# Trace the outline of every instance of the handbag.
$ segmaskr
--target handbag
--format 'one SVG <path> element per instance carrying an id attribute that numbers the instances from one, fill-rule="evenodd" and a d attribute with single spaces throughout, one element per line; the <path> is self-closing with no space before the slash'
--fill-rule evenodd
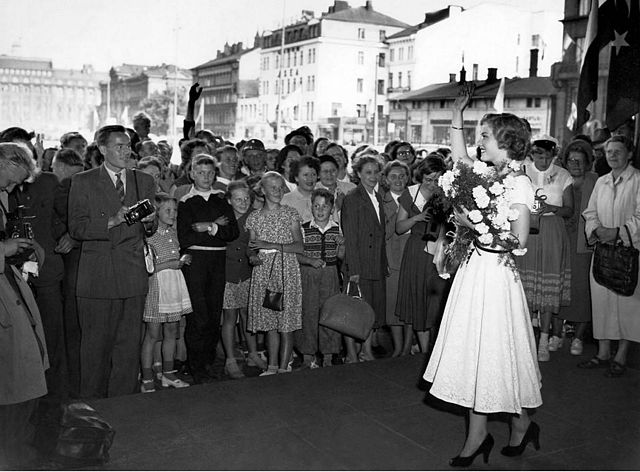
<path id="1" fill-rule="evenodd" d="M 41 420 L 36 431 L 36 437 L 34 443 L 41 454 L 66 468 L 76 468 L 102 464 L 109 461 L 109 450 L 113 442 L 115 431 L 92 407 L 82 402 L 77 402 L 64 405 L 54 413 Z"/>
<path id="2" fill-rule="evenodd" d="M 635 291 L 638 280 L 639 258 L 639 251 L 633 245 L 630 232 L 626 224 L 624 227 L 629 238 L 630 246 L 624 246 L 618 234 L 614 243 L 597 243 L 594 251 L 593 274 L 595 281 L 606 288 L 622 296 L 631 296 Z"/>
<path id="3" fill-rule="evenodd" d="M 327 299 L 322 306 L 320 315 L 319 324 L 325 326 L 348 336 L 361 340 L 367 339 L 375 321 L 375 313 L 373 309 L 363 298 L 358 284 L 354 283 L 357 289 L 358 295 L 354 296 L 349 295 L 349 290 L 351 282 L 348 281 L 345 293 L 337 294 Z"/>
<path id="4" fill-rule="evenodd" d="M 283 292 L 272 291 L 267 287 L 265 290 L 265 294 L 262 306 L 265 308 L 275 311 L 284 311 L 283 302 Z M 281 269 L 282 275 L 281 279 L 282 283 L 282 290 L 284 290 L 284 258 L 283 251 L 280 251 L 281 255 Z M 268 280 L 271 281 L 272 276 L 275 262 L 277 255 L 275 255 L 272 261 L 269 278 Z"/>

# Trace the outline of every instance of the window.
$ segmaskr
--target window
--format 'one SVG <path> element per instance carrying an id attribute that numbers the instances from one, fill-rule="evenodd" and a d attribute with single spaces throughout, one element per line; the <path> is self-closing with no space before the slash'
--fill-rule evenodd
<path id="1" fill-rule="evenodd" d="M 386 38 L 386 31 L 384 30 L 379 30 L 379 41 L 383 42 Z"/>
<path id="2" fill-rule="evenodd" d="M 411 133 L 410 142 L 415 143 L 421 143 L 422 141 L 422 125 L 411 125 Z"/>
<path id="3" fill-rule="evenodd" d="M 292 92 L 295 92 L 297 87 L 297 81 L 294 77 L 292 85 Z"/>
<path id="4" fill-rule="evenodd" d="M 291 90 L 290 89 L 290 79 L 287 79 L 287 94 L 289 94 Z"/>
<path id="5" fill-rule="evenodd" d="M 388 75 L 388 84 L 389 88 L 393 88 L 393 73 L 390 72 Z"/>
<path id="6" fill-rule="evenodd" d="M 391 48 L 393 49 L 390 49 L 390 59 L 389 57 L 390 62 L 394 62 L 395 58 L 394 59 L 395 53 L 395 49 Z"/>
<path id="7" fill-rule="evenodd" d="M 365 39 L 365 29 L 363 28 L 358 28 L 358 39 Z"/>
<path id="8" fill-rule="evenodd" d="M 535 34 L 531 36 L 531 47 L 534 48 L 539 48 L 540 46 L 540 36 L 539 34 Z"/>
<path id="9" fill-rule="evenodd" d="M 472 80 L 474 81 L 478 80 L 478 64 L 473 64 L 472 67 Z"/>
<path id="10" fill-rule="evenodd" d="M 302 50 L 301 49 L 300 54 L 299 62 L 301 66 L 303 65 L 303 61 L 304 55 Z"/>
<path id="11" fill-rule="evenodd" d="M 378 67 L 385 67 L 385 53 L 379 53 L 378 56 Z"/>
<path id="12" fill-rule="evenodd" d="M 297 65 L 297 57 L 298 59 L 297 53 L 294 52 L 293 55 L 293 66 L 296 67 Z"/>
<path id="13" fill-rule="evenodd" d="M 408 46 L 408 50 L 407 57 L 408 60 L 412 60 L 413 58 L 413 46 Z"/>
<path id="14" fill-rule="evenodd" d="M 357 117 L 364 118 L 366 118 L 366 104 L 357 104 Z"/>
<path id="15" fill-rule="evenodd" d="M 383 79 L 379 79 L 377 83 L 377 94 L 380 95 L 384 95 L 384 81 Z"/>
<path id="16" fill-rule="evenodd" d="M 357 81 L 357 91 L 358 93 L 362 93 L 363 91 L 363 80 L 362 78 L 358 78 Z"/>
<path id="17" fill-rule="evenodd" d="M 359 65 L 363 65 L 364 63 L 364 52 L 362 51 L 358 51 L 358 58 L 357 60 Z"/>
<path id="18" fill-rule="evenodd" d="M 537 97 L 534 100 L 534 107 L 536 108 L 540 108 L 541 106 L 541 98 Z"/>
<path id="19" fill-rule="evenodd" d="M 341 103 L 337 103 L 335 102 L 331 104 L 331 116 L 339 116 L 339 115 L 342 105 Z"/>
<path id="20" fill-rule="evenodd" d="M 410 90 L 411 86 L 411 71 L 407 71 L 407 86 Z"/>
<path id="21" fill-rule="evenodd" d="M 278 69 L 279 69 L 280 63 L 280 55 L 278 54 L 276 54 L 275 59 L 275 68 Z"/>
<path id="22" fill-rule="evenodd" d="M 398 87 L 402 88 L 402 72 L 398 72 Z"/>
<path id="23" fill-rule="evenodd" d="M 581 64 L 585 39 L 586 38 L 582 37 L 576 39 L 575 55 L 575 62 L 579 65 Z"/>
<path id="24" fill-rule="evenodd" d="M 314 91 L 315 91 L 315 76 L 311 76 L 311 90 Z"/>
<path id="25" fill-rule="evenodd" d="M 286 67 L 290 67 L 291 65 L 291 56 L 290 52 L 287 52 L 286 61 Z"/>
<path id="26" fill-rule="evenodd" d="M 400 47 L 398 51 L 398 59 L 399 61 L 403 61 L 404 59 L 404 48 L 402 47 Z"/>

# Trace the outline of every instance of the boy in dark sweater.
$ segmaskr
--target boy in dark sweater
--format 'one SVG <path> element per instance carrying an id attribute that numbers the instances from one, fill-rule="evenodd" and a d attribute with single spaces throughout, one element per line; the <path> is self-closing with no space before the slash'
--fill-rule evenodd
<path id="1" fill-rule="evenodd" d="M 215 178 L 215 162 L 209 155 L 196 156 L 191 171 L 191 177 L 194 183 L 190 191 L 180 199 L 178 207 L 177 230 L 182 254 L 191 254 L 192 260 L 191 265 L 184 265 L 183 270 L 194 312 L 188 316 L 185 337 L 190 368 L 195 383 L 209 383 L 214 376 L 212 367 L 220 334 L 220 322 L 225 282 L 226 243 L 237 238 L 239 233 L 235 216 L 231 206 L 212 189 Z"/>

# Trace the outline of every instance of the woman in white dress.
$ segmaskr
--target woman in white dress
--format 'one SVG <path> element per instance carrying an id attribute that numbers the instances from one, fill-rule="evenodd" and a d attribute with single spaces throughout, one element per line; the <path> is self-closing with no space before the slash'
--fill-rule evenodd
<path id="1" fill-rule="evenodd" d="M 501 454 L 508 456 L 520 456 L 530 441 L 538 449 L 539 426 L 531 421 L 526 409 L 539 407 L 542 403 L 540 392 L 541 378 L 537 361 L 535 341 L 525 294 L 521 283 L 515 272 L 498 259 L 506 251 L 499 247 L 486 247 L 476 241 L 470 257 L 460 265 L 450 291 L 438 336 L 424 376 L 425 380 L 432 383 L 430 393 L 436 397 L 469 409 L 469 423 L 468 434 L 460 454 L 450 460 L 450 465 L 456 467 L 470 466 L 476 456 L 482 454 L 486 463 L 494 443 L 493 438 L 487 431 L 487 414 L 502 412 L 512 413 L 510 441 Z M 510 162 L 523 160 L 529 148 L 530 132 L 524 120 L 510 114 L 488 114 L 482 120 L 481 142 L 482 160 L 493 164 L 499 175 L 511 175 L 510 208 L 518 211 L 519 217 L 511 223 L 511 232 L 519 239 L 521 249 L 525 247 L 529 230 L 529 217 L 534 199 L 533 188 L 528 178 L 520 171 L 513 171 Z M 454 105 L 451 135 L 454 160 L 472 165 L 473 161 L 467 154 L 463 131 L 462 113 L 471 99 L 473 87 L 466 86 Z M 473 227 L 465 212 L 456 212 L 457 224 Z"/>

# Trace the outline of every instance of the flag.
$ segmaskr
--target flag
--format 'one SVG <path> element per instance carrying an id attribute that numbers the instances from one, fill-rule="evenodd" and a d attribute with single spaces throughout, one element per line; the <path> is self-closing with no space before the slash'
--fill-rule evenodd
<path id="1" fill-rule="evenodd" d="M 614 130 L 634 115 L 640 112 L 640 88 L 638 84 L 640 73 L 640 0 L 630 0 L 624 1 L 618 0 L 615 4 L 611 42 L 610 61 L 607 87 L 606 120 L 607 126 L 610 130 Z"/>
<path id="2" fill-rule="evenodd" d="M 571 107 L 571 112 L 566 124 L 567 128 L 571 130 L 572 131 L 574 131 L 574 126 L 577 119 L 577 107 L 575 102 L 572 102 Z"/>
<path id="3" fill-rule="evenodd" d="M 128 105 L 126 105 L 123 110 L 121 114 L 120 121 L 123 126 L 129 126 L 129 122 L 128 109 L 129 109 Z"/>
<path id="4" fill-rule="evenodd" d="M 613 22 L 616 15 L 616 0 L 607 0 L 598 9 L 598 0 L 591 0 L 591 3 L 583 51 L 578 89 L 577 110 L 577 128 L 579 129 L 592 117 L 589 109 L 598 98 L 598 75 L 600 51 L 611 42 L 614 36 L 613 31 Z M 618 2 L 624 2 L 625 0 L 618 0 Z M 626 0 L 636 2 L 639 0 Z"/>
<path id="5" fill-rule="evenodd" d="M 506 78 L 502 77 L 494 102 L 493 107 L 497 113 L 503 113 L 504 109 L 504 105 L 505 83 L 505 79 Z"/>
<path id="6" fill-rule="evenodd" d="M 204 99 L 200 99 L 200 104 L 198 114 L 196 118 L 195 117 L 195 122 L 196 124 L 200 123 L 200 129 L 204 129 Z"/>

